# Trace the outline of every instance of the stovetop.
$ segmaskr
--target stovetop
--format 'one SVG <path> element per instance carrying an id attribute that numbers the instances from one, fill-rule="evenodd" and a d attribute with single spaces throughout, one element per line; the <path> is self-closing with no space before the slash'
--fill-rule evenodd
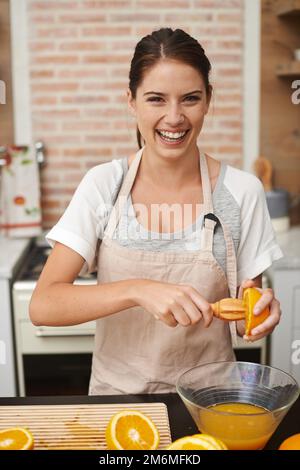
<path id="1" fill-rule="evenodd" d="M 49 255 L 51 252 L 51 248 L 48 246 L 42 246 L 33 244 L 28 253 L 26 257 L 22 267 L 16 279 L 18 282 L 23 281 L 37 281 L 40 275 Z M 78 280 L 97 280 L 97 272 L 92 272 L 94 273 L 89 273 L 82 276 L 78 276 Z"/>

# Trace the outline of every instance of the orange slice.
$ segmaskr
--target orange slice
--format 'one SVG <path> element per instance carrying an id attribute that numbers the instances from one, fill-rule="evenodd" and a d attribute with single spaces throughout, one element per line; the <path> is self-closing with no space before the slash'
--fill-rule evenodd
<path id="1" fill-rule="evenodd" d="M 284 440 L 281 444 L 279 448 L 279 450 L 300 450 L 300 433 L 296 434 L 295 434 Z"/>
<path id="2" fill-rule="evenodd" d="M 205 434 L 195 434 L 197 435 L 187 436 L 179 439 L 173 442 L 166 450 L 227 450 L 227 448 L 223 442 L 217 439 L 212 436 Z"/>
<path id="3" fill-rule="evenodd" d="M 23 428 L 12 428 L 8 429 L 0 430 L 0 450 L 28 450 L 33 449 L 34 444 L 34 440 L 32 434 L 27 429 Z"/>
<path id="4" fill-rule="evenodd" d="M 107 448 L 110 450 L 154 450 L 158 448 L 159 442 L 159 434 L 157 428 L 149 417 L 139 411 L 131 410 L 124 410 L 114 415 L 110 420 L 106 429 L 106 438 Z"/>
<path id="5" fill-rule="evenodd" d="M 266 307 L 259 315 L 254 315 L 253 310 L 256 304 L 262 295 L 256 288 L 246 288 L 243 293 L 243 302 L 246 307 L 245 328 L 245 335 L 251 335 L 251 330 L 266 320 L 270 313 L 269 308 L 270 307 Z"/>

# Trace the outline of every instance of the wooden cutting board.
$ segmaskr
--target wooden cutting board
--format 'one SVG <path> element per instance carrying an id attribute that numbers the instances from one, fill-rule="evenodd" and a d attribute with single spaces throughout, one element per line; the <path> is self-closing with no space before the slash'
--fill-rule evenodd
<path id="1" fill-rule="evenodd" d="M 48 405 L 4 406 L 0 407 L 0 429 L 4 429 L 14 427 L 25 427 L 29 429 L 33 435 L 35 443 L 34 448 L 38 450 L 65 449 L 83 449 L 106 450 L 105 433 L 106 427 L 112 415 L 125 409 L 130 409 L 140 411 L 150 417 L 158 429 L 160 437 L 160 442 L 159 449 L 165 449 L 171 442 L 170 429 L 167 408 L 164 403 L 132 403 L 128 404 L 99 404 L 77 405 Z"/>

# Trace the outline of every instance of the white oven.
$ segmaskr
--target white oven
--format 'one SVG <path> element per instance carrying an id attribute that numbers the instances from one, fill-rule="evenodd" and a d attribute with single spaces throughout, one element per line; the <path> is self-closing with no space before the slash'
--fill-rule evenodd
<path id="1" fill-rule="evenodd" d="M 94 340 L 95 326 L 94 321 L 75 326 L 57 327 L 34 326 L 31 322 L 29 316 L 29 303 L 38 277 L 50 251 L 49 247 L 33 244 L 28 257 L 18 277 L 14 283 L 12 291 L 14 318 L 18 387 L 20 396 L 33 395 L 87 394 Z M 75 284 L 96 284 L 96 275 L 76 279 Z"/>

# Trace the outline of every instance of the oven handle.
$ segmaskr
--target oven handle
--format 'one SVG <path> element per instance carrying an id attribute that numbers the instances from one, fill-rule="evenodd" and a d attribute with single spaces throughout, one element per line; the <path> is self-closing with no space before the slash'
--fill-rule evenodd
<path id="1" fill-rule="evenodd" d="M 38 337 L 66 337 L 87 336 L 93 336 L 95 335 L 95 331 L 86 329 L 87 330 L 82 330 L 78 329 L 74 330 L 64 330 L 64 328 L 55 330 L 55 331 L 48 329 L 47 330 L 42 328 L 43 327 L 37 327 L 35 332 L 35 336 Z"/>

